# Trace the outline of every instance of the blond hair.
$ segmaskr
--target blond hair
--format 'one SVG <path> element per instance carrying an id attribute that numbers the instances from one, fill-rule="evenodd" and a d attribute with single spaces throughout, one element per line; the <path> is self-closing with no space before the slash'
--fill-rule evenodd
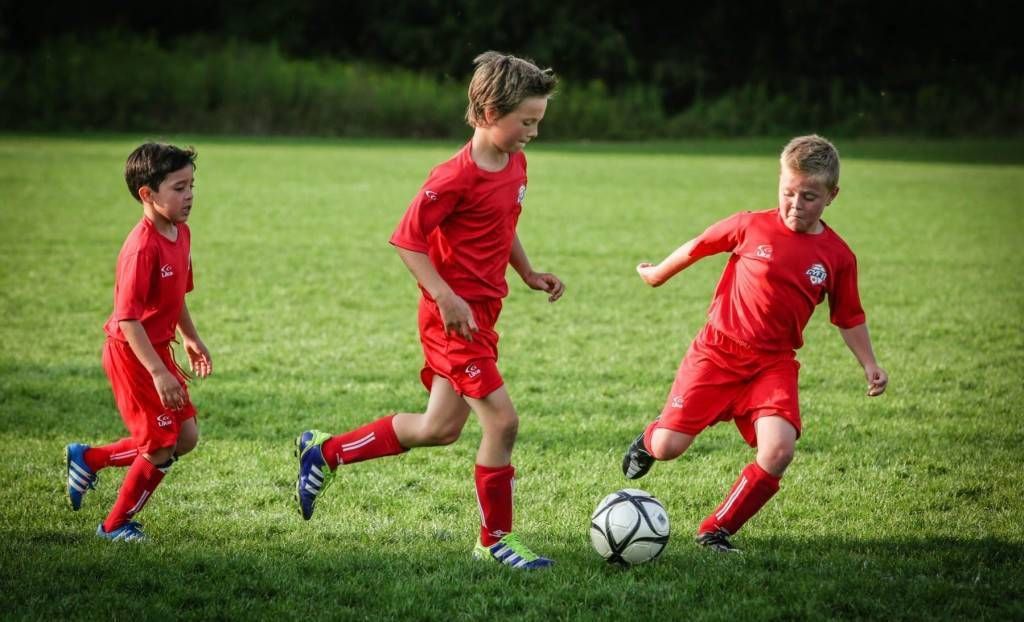
<path id="1" fill-rule="evenodd" d="M 794 138 L 786 145 L 781 154 L 780 159 L 781 166 L 800 173 L 812 176 L 825 184 L 828 188 L 832 189 L 838 186 L 840 170 L 840 160 L 838 151 L 832 143 L 820 136 L 814 134 Z"/>
<path id="2" fill-rule="evenodd" d="M 467 123 L 473 127 L 483 127 L 487 125 L 486 112 L 491 109 L 499 118 L 511 112 L 525 99 L 531 97 L 546 97 L 553 94 L 558 81 L 551 68 L 541 70 L 530 60 L 488 50 L 474 59 L 476 67 L 468 89 L 468 97 L 469 101 L 466 112 Z"/>

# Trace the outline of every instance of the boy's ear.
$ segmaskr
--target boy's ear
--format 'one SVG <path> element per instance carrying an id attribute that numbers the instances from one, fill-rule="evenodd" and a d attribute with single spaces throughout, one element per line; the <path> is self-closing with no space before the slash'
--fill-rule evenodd
<path id="1" fill-rule="evenodd" d="M 147 185 L 143 185 L 138 189 L 138 193 L 140 201 L 144 202 L 148 202 L 151 197 L 153 192 L 151 188 Z"/>
<path id="2" fill-rule="evenodd" d="M 831 192 L 831 194 L 830 198 L 828 202 L 830 204 L 838 195 L 840 190 L 840 186 L 836 186 Z"/>
<path id="3" fill-rule="evenodd" d="M 484 111 L 484 118 L 487 126 L 493 126 L 500 117 L 495 109 L 490 107 L 486 107 Z"/>

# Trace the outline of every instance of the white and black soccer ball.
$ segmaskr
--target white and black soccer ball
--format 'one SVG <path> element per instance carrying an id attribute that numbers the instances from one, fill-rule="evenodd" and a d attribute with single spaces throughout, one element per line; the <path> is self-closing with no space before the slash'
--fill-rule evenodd
<path id="1" fill-rule="evenodd" d="M 670 525 L 667 513 L 661 503 L 650 493 L 637 489 L 623 489 L 607 496 L 598 504 L 591 517 L 590 535 L 593 548 L 607 561 L 624 567 L 643 563 L 654 559 L 662 553 L 669 539 Z"/>

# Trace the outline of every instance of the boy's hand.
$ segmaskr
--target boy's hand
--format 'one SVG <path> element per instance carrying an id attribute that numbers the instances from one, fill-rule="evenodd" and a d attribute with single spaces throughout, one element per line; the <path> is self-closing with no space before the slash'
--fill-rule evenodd
<path id="1" fill-rule="evenodd" d="M 532 272 L 523 278 L 525 284 L 532 289 L 537 290 L 544 291 L 550 294 L 548 298 L 549 302 L 555 302 L 564 294 L 565 287 L 561 280 L 553 274 L 549 273 L 544 273 Z"/>
<path id="2" fill-rule="evenodd" d="M 467 341 L 472 341 L 474 333 L 479 330 L 474 318 L 470 307 L 466 301 L 450 290 L 435 299 L 445 327 L 446 334 L 455 333 Z"/>
<path id="3" fill-rule="evenodd" d="M 663 284 L 665 282 L 657 275 L 657 266 L 647 262 L 643 262 L 637 265 L 636 270 L 645 283 L 653 287 L 657 287 Z"/>
<path id="4" fill-rule="evenodd" d="M 864 368 L 866 378 L 869 384 L 867 396 L 872 397 L 880 395 L 884 392 L 888 383 L 888 376 L 884 369 L 876 365 L 869 365 Z"/>
<path id="5" fill-rule="evenodd" d="M 166 409 L 179 410 L 185 405 L 186 396 L 185 392 L 177 378 L 165 368 L 161 371 L 153 375 L 154 384 L 163 405 Z"/>
<path id="6" fill-rule="evenodd" d="M 212 372 L 212 360 L 209 351 L 203 342 L 198 339 L 193 340 L 189 339 L 183 339 L 183 347 L 189 359 L 190 367 L 195 374 L 201 378 L 209 376 Z"/>

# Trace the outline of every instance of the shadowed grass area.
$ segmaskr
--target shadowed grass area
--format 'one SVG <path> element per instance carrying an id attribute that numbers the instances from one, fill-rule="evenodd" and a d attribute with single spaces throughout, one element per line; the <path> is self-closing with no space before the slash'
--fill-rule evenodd
<path id="1" fill-rule="evenodd" d="M 459 144 L 179 138 L 200 151 L 192 226 L 196 285 L 188 306 L 214 356 L 215 375 L 191 387 L 203 435 L 198 449 L 177 464 L 140 517 L 153 541 L 141 546 L 110 546 L 92 536 L 115 497 L 123 472 L 107 470 L 79 513 L 70 512 L 63 497 L 62 449 L 67 442 L 105 443 L 124 434 L 99 359 L 117 249 L 140 215 L 121 178 L 124 159 L 142 136 L 42 137 L 0 137 L 0 313 L 0 611 L 14 619 L 322 617 L 341 619 L 608 619 L 682 617 L 701 620 L 824 618 L 1021 619 L 1024 485 L 1020 470 L 1024 287 L 1019 283 L 1024 176 L 1018 143 L 843 142 L 842 193 L 824 216 L 858 254 L 862 294 L 879 359 L 893 379 L 884 398 L 866 399 L 862 374 L 822 309 L 811 321 L 800 357 L 804 433 L 779 495 L 735 537 L 743 556 L 715 556 L 689 543 L 697 523 L 714 507 L 752 454 L 729 423 L 712 428 L 678 461 L 659 465 L 637 484 L 663 500 L 673 524 L 673 537 L 659 561 L 623 572 L 601 563 L 587 541 L 588 514 L 606 493 L 628 486 L 618 469 L 622 450 L 660 407 L 687 344 L 701 324 L 725 257 L 705 259 L 657 291 L 643 286 L 632 270 L 638 261 L 659 259 L 715 220 L 738 210 L 773 206 L 780 140 L 675 145 L 539 145 L 529 151 L 530 188 L 518 231 L 535 267 L 559 274 L 569 286 L 565 299 L 552 306 L 512 277 L 502 317 L 501 368 L 522 419 L 517 450 L 517 529 L 528 544 L 559 562 L 551 571 L 528 576 L 476 563 L 469 558 L 478 520 L 471 475 L 480 427 L 472 420 L 457 444 L 343 468 L 310 522 L 302 522 L 291 499 L 295 474 L 290 442 L 305 427 L 341 432 L 392 410 L 419 410 L 425 403 L 415 322 L 416 288 L 386 239 L 430 167 L 454 153 Z"/>

